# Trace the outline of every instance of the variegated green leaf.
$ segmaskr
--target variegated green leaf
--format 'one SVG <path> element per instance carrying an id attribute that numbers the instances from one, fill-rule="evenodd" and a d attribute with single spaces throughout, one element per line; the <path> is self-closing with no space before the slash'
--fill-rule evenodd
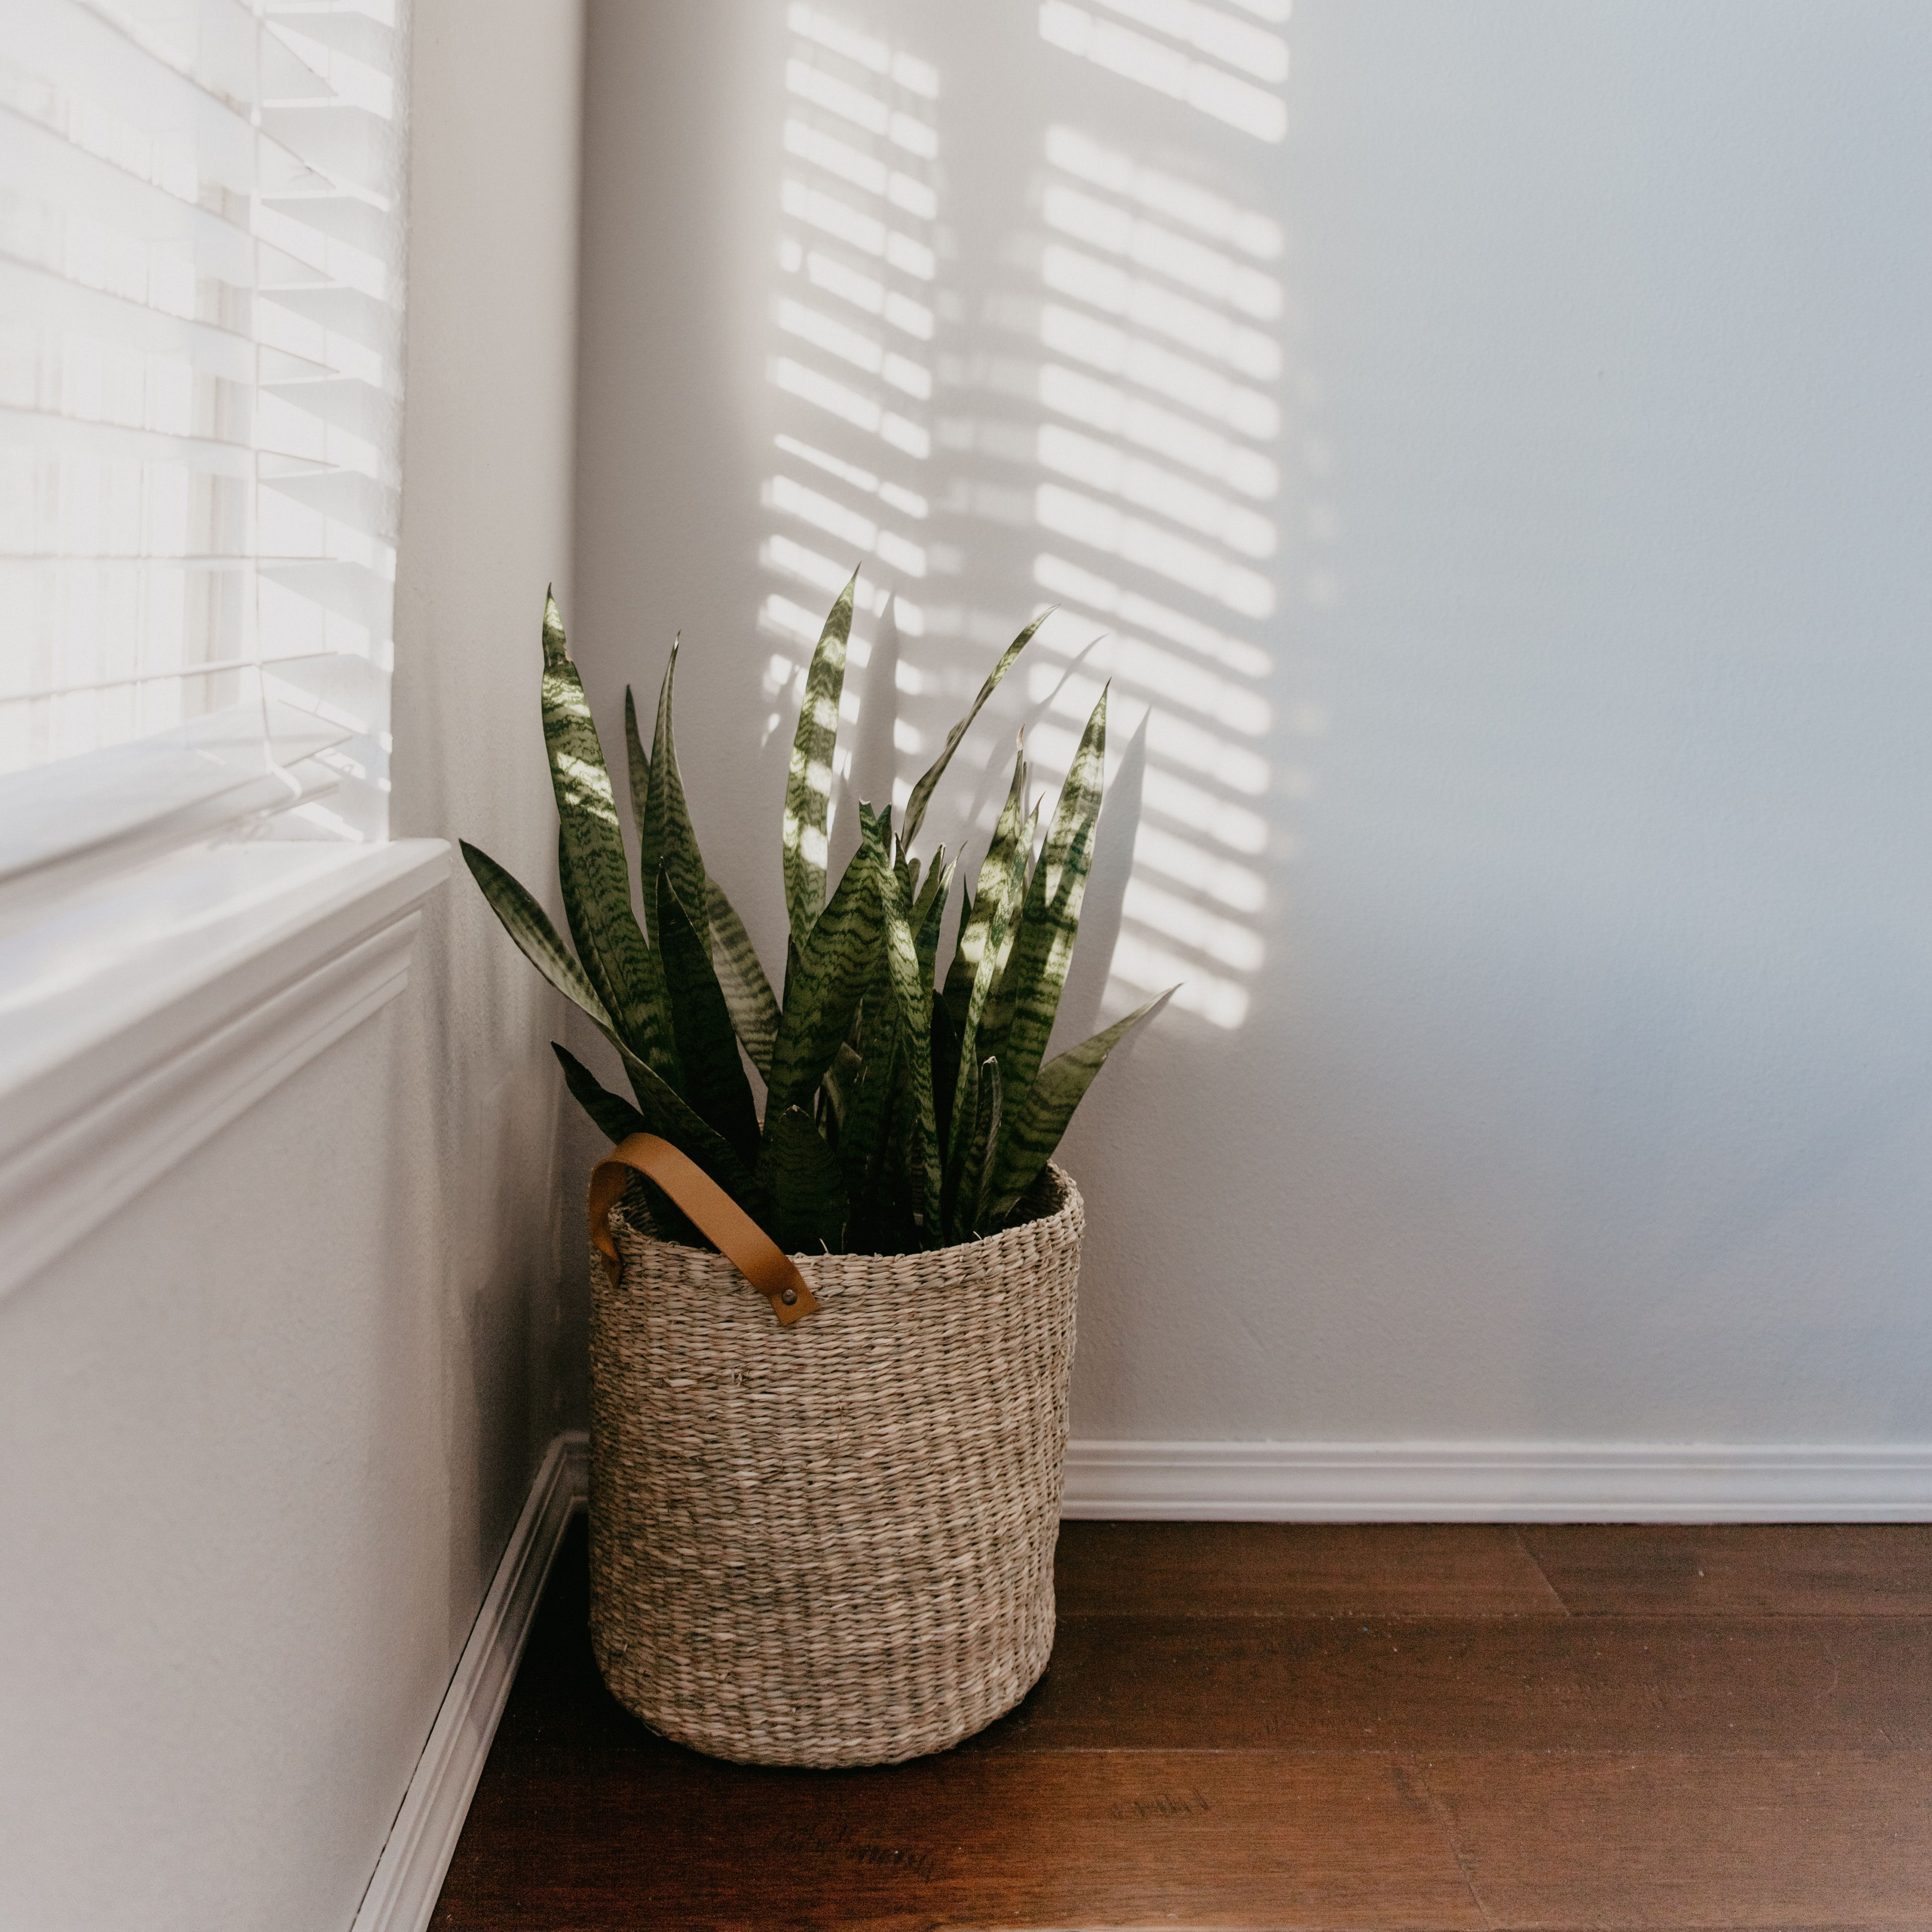
<path id="1" fill-rule="evenodd" d="M 841 1043 L 820 1079 L 820 1090 L 825 1099 L 826 1114 L 832 1130 L 832 1143 L 842 1146 L 852 1100 L 862 1076 L 864 1059 L 849 1039 Z M 852 1031 L 856 1034 L 860 1023 L 855 1014 Z"/>
<path id="2" fill-rule="evenodd" d="M 838 714 L 852 620 L 856 571 L 830 610 L 808 670 L 788 770 L 783 830 L 783 868 L 792 940 L 801 950 L 826 903 L 828 816 Z"/>
<path id="3" fill-rule="evenodd" d="M 909 865 L 910 882 L 914 892 L 908 919 L 916 933 L 922 928 L 934 900 L 950 876 L 950 870 L 946 867 L 945 848 L 943 844 L 937 849 L 923 884 L 920 883 L 919 861 L 913 860 Z"/>
<path id="4" fill-rule="evenodd" d="M 994 1175 L 999 1152 L 1002 1114 L 1003 1078 L 998 1060 L 989 1056 L 982 1062 L 976 1122 L 966 1184 L 962 1187 L 961 1219 L 964 1224 L 961 1238 L 974 1238 L 988 1232 Z"/>
<path id="5" fill-rule="evenodd" d="M 1036 913 L 1030 893 L 1006 967 L 982 1017 L 980 1036 L 980 1051 L 1000 1057 L 1010 1100 L 1016 1107 L 1024 1100 L 1050 1034 L 1071 960 L 1090 858 L 1088 832 L 1083 827 L 1060 869 L 1059 890 L 1052 903 Z"/>
<path id="6" fill-rule="evenodd" d="M 1057 1148 L 1077 1106 L 1115 1046 L 1171 996 L 1172 990 L 1047 1063 L 1037 1075 L 1027 1100 L 1005 1129 L 994 1185 L 990 1217 L 993 1226 L 1001 1222 L 1041 1172 Z"/>
<path id="7" fill-rule="evenodd" d="M 859 1044 L 856 1067 L 844 1070 L 843 1112 L 840 1119 L 837 1152 L 850 1198 L 856 1204 L 868 1202 L 876 1190 L 894 1088 L 898 1018 L 892 998 L 890 967 L 883 942 L 878 950 L 873 976 L 862 999 L 858 1028 Z M 850 1048 L 847 1046 L 838 1057 L 842 1066 Z"/>
<path id="8" fill-rule="evenodd" d="M 1013 778 L 973 891 L 964 897 L 953 958 L 945 980 L 944 998 L 957 1024 L 963 1029 L 985 943 L 985 935 L 994 904 L 986 896 L 988 890 L 1005 878 L 1010 867 L 1012 849 L 1018 838 L 1026 772 L 1022 750 L 1016 754 Z"/>
<path id="9" fill-rule="evenodd" d="M 562 1046 L 553 1042 L 553 1051 L 561 1064 L 568 1090 L 614 1145 L 634 1133 L 649 1130 L 644 1114 L 628 1101 L 604 1089 L 587 1069 Z M 668 1196 L 645 1176 L 638 1175 L 631 1185 L 641 1189 L 646 1197 L 655 1232 L 661 1239 L 698 1247 L 710 1244 Z"/>
<path id="10" fill-rule="evenodd" d="M 895 869 L 881 855 L 878 862 L 880 897 L 884 914 L 886 952 L 898 1014 L 901 1058 L 908 1070 L 910 1106 L 909 1157 L 923 1247 L 935 1247 L 944 1244 L 941 1207 L 942 1169 L 934 1113 L 930 1036 L 933 993 L 929 970 L 922 969 L 917 944 Z"/>
<path id="11" fill-rule="evenodd" d="M 1022 818 L 1026 768 L 1022 758 L 1016 758 L 1013 781 L 980 874 L 972 920 L 961 938 L 960 955 L 973 964 L 973 976 L 959 1024 L 960 1038 L 957 1083 L 950 1110 L 945 1166 L 949 1201 L 956 1201 L 965 1144 L 975 1123 L 979 1067 L 978 1035 L 980 1018 L 1006 962 L 1012 919 L 1018 910 L 1026 862 L 1031 846 L 1030 821 Z"/>
<path id="12" fill-rule="evenodd" d="M 668 872 L 682 908 L 694 919 L 707 917 L 707 880 L 683 790 L 676 754 L 672 719 L 674 686 L 679 645 L 674 640 L 661 687 L 650 755 L 646 808 L 640 836 L 647 869 L 643 873 L 646 910 L 653 943 L 658 940 L 658 867 Z"/>
<path id="13" fill-rule="evenodd" d="M 520 950 L 550 984 L 586 1012 L 606 1032 L 612 1031 L 612 1022 L 605 1006 L 575 958 L 564 945 L 542 906 L 508 872 L 481 850 L 464 841 L 458 842 L 466 862 L 490 907 Z"/>
<path id="14" fill-rule="evenodd" d="M 752 1095 L 741 1062 L 732 1021 L 712 967 L 708 945 L 687 914 L 667 858 L 657 880 L 658 956 L 664 970 L 687 1098 L 699 1114 L 718 1131 L 747 1166 L 758 1158 L 760 1130 Z"/>
<path id="15" fill-rule="evenodd" d="M 636 962 L 643 983 L 643 999 L 650 1011 L 662 1017 L 663 1028 L 648 1041 L 644 1056 L 673 1087 L 682 1090 L 684 1079 L 660 956 L 646 945 Z M 581 912 L 586 896 L 578 886 L 570 844 L 560 826 L 557 864 L 572 940 L 581 959 L 590 944 Z M 623 1040 L 614 1027 L 609 1034 L 613 1040 L 635 1048 L 636 1042 Z"/>
<path id="16" fill-rule="evenodd" d="M 964 734 L 1029 641 L 1052 611 L 1051 608 L 1024 628 L 1005 650 L 983 683 L 966 716 L 950 731 L 938 758 L 915 784 L 907 805 L 902 839 L 908 850 L 920 828 L 932 796 Z"/>
<path id="17" fill-rule="evenodd" d="M 563 842 L 569 858 L 563 882 L 574 937 L 579 936 L 580 962 L 622 1037 L 635 1050 L 675 1081 L 676 1060 L 659 981 L 632 909 L 624 844 L 608 772 L 580 676 L 567 653 L 561 619 L 554 596 L 548 596 L 543 622 L 542 720 Z"/>
<path id="18" fill-rule="evenodd" d="M 734 1028 L 761 1078 L 769 1080 L 772 1056 L 779 1026 L 779 1007 L 744 926 L 716 882 L 706 880 L 712 962 Z"/>
<path id="19" fill-rule="evenodd" d="M 562 1066 L 568 1089 L 603 1133 L 615 1144 L 634 1133 L 647 1131 L 644 1116 L 631 1102 L 604 1089 L 586 1067 L 560 1043 L 553 1042 L 553 1051 Z"/>
<path id="20" fill-rule="evenodd" d="M 913 921 L 922 972 L 928 986 L 933 984 L 938 942 L 943 926 L 946 901 L 955 868 L 950 862 L 937 870 L 938 890 L 928 900 L 922 892 L 920 896 L 922 908 L 916 921 Z"/>
<path id="21" fill-rule="evenodd" d="M 754 1175 L 727 1142 L 648 1065 L 619 1042 L 618 1049 L 648 1130 L 672 1142 L 698 1164 L 762 1226 L 769 1210 L 769 1200 Z"/>
<path id="22" fill-rule="evenodd" d="M 1048 1041 L 1071 959 L 1103 790 L 1108 692 L 1103 688 L 1084 729 L 1064 782 L 1043 846 L 1028 885 L 1011 959 L 1004 972 L 985 1027 L 983 1051 L 999 1054 L 1008 1103 L 1021 1109 Z"/>
<path id="23" fill-rule="evenodd" d="M 817 1253 L 842 1250 L 848 1210 L 846 1184 L 838 1158 L 803 1109 L 793 1106 L 768 1121 L 758 1172 L 773 1204 L 767 1231 L 787 1253 Z"/>
<path id="24" fill-rule="evenodd" d="M 831 901 L 818 918 L 800 952 L 781 1016 L 768 1081 L 767 1120 L 790 1106 L 809 1106 L 814 1090 L 850 1027 L 857 1004 L 873 974 L 880 943 L 880 871 L 890 871 L 885 820 L 861 806 L 861 844 Z"/>
<path id="25" fill-rule="evenodd" d="M 639 834 L 641 848 L 645 848 L 650 768 L 649 757 L 644 749 L 639 731 L 633 691 L 627 684 L 625 692 L 625 730 L 628 785 L 634 826 Z M 644 866 L 650 862 L 647 850 L 640 861 L 640 879 L 644 875 Z"/>

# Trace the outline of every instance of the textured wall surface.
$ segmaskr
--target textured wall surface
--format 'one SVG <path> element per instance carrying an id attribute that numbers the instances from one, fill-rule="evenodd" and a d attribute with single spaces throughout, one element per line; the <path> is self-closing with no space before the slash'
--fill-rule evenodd
<path id="1" fill-rule="evenodd" d="M 460 872 L 428 906 L 406 992 L 170 1172 L 0 1310 L 0 1923 L 38 1932 L 230 1927 L 342 1931 L 357 1906 L 555 1417 L 559 1205 L 552 1001 L 509 952 Z M 555 835 L 534 717 L 543 583 L 568 575 L 580 21 L 574 8 L 521 0 L 418 0 L 406 526 L 398 576 L 394 832 L 473 838 L 528 877 L 545 877 Z"/>
<path id="2" fill-rule="evenodd" d="M 710 861 L 776 959 L 778 819 L 799 619 L 854 560 L 912 608 L 858 626 L 891 680 L 854 672 L 861 790 L 911 777 L 1004 637 L 1049 595 L 1070 608 L 933 811 L 928 842 L 989 803 L 979 774 L 1037 698 L 1031 743 L 1048 782 L 1100 673 L 1114 676 L 1116 748 L 1147 724 L 1114 796 L 1112 974 L 1088 973 L 1082 1018 L 1181 977 L 1191 990 L 1097 1086 L 1066 1145 L 1090 1206 L 1076 1432 L 1114 1438 L 1918 1442 L 1932 1432 L 1924 1262 L 1932 1223 L 1932 917 L 1927 893 L 1931 554 L 1921 539 L 1932 434 L 1924 232 L 1932 182 L 1914 82 L 1932 48 L 1924 9 L 1773 5 L 1300 4 L 1271 46 L 1244 43 L 1247 89 L 1203 112 L 1198 71 L 1235 69 L 1088 7 L 640 8 L 592 0 L 574 638 L 613 744 L 626 680 L 651 688 L 678 628 L 684 772 Z"/>

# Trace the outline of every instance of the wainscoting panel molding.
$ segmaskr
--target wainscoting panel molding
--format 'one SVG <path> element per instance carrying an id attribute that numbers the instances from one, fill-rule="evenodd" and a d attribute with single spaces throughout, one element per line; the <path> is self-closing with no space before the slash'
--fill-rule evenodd
<path id="1" fill-rule="evenodd" d="M 1076 1440 L 1070 1444 L 1063 1514 L 1069 1518 L 1279 1521 L 1853 1522 L 1932 1520 L 1932 1444 L 1848 1446 L 1430 1442 L 1346 1444 Z"/>
<path id="2" fill-rule="evenodd" d="M 527 1640 L 548 1575 L 572 1514 L 588 1500 L 588 1438 L 585 1432 L 572 1430 L 552 1440 L 464 1649 L 351 1932 L 422 1932 L 430 1922 Z"/>
<path id="3" fill-rule="evenodd" d="M 84 1234 L 404 989 L 423 901 L 448 874 L 445 842 L 412 838 L 377 846 L 264 842 L 223 849 L 197 871 L 164 873 L 118 903 L 89 904 L 41 927 L 0 936 L 0 976 L 10 996 L 0 1019 L 0 1299 L 30 1280 Z"/>

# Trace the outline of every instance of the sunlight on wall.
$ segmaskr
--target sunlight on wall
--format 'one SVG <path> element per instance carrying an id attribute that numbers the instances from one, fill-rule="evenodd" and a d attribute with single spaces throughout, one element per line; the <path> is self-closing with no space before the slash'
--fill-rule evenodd
<path id="1" fill-rule="evenodd" d="M 1018 624 L 1049 603 L 1061 607 L 989 722 L 1034 714 L 1025 740 L 1037 787 L 1057 788 L 1102 681 L 1110 682 L 1113 757 L 1144 727 L 1146 766 L 1107 1003 L 1124 1006 L 1178 980 L 1178 1005 L 1223 1028 L 1244 1024 L 1263 962 L 1271 866 L 1286 848 L 1273 802 L 1296 788 L 1271 754 L 1283 729 L 1310 730 L 1311 706 L 1280 720 L 1270 693 L 1282 590 L 1286 241 L 1227 145 L 1268 154 L 1285 136 L 1288 0 L 1234 0 L 1250 19 L 1190 0 L 1102 0 L 1096 10 L 1046 0 L 1028 58 L 1060 71 L 1070 56 L 1097 70 L 1078 90 L 1083 109 L 1036 122 L 1016 204 L 975 254 L 944 218 L 941 150 L 961 180 L 988 176 L 977 144 L 1000 143 L 1010 175 L 1014 122 L 988 133 L 980 116 L 942 116 L 943 52 L 898 45 L 879 7 L 868 28 L 803 4 L 790 7 L 770 380 L 780 422 L 764 484 L 767 735 L 796 696 L 825 606 L 857 561 L 865 566 L 844 717 L 855 720 L 879 624 L 892 607 L 896 805 Z M 975 837 L 982 850 L 1004 776 L 980 788 Z"/>
<path id="2" fill-rule="evenodd" d="M 804 669 L 828 605 L 856 563 L 864 566 L 850 662 L 861 674 L 870 659 L 872 620 L 884 612 L 892 587 L 927 577 L 928 464 L 933 445 L 925 412 L 933 393 L 934 309 L 937 73 L 928 62 L 806 5 L 790 7 L 777 262 L 782 288 L 773 308 L 777 344 L 767 374 L 784 401 L 762 499 L 776 525 L 760 554 L 764 572 L 781 581 L 761 604 L 760 628 L 777 643 L 764 673 L 767 736 L 802 694 Z M 902 636 L 922 634 L 922 607 L 902 596 L 894 614 Z M 841 713 L 850 722 L 860 712 L 858 692 L 848 686 Z M 850 742 L 838 752 L 838 778 L 850 776 Z M 899 733 L 900 749 L 918 749 L 916 733 Z M 896 803 L 904 804 L 910 783 L 896 786 Z"/>

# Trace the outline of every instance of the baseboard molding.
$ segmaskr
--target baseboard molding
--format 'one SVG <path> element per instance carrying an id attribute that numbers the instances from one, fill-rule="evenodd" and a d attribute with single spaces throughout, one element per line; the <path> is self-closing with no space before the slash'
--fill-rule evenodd
<path id="1" fill-rule="evenodd" d="M 1075 1519 L 1324 1521 L 1856 1522 L 1932 1520 L 1932 1447 L 1427 1442 L 1348 1444 L 1075 1440 L 1069 1444 L 1063 1516 Z"/>
<path id="2" fill-rule="evenodd" d="M 1404 1443 L 1348 1444 L 1075 1440 L 1069 1444 L 1063 1516 L 1070 1519 L 1267 1521 L 1904 1522 L 1932 1520 L 1932 1447 Z M 588 1498 L 588 1440 L 584 1431 L 568 1431 L 552 1441 L 468 1640 L 356 1918 L 352 1932 L 424 1932 L 433 1912 L 568 1520 Z"/>
<path id="3" fill-rule="evenodd" d="M 556 1436 L 550 1445 L 471 1632 L 351 1932 L 422 1932 L 428 1924 L 525 1646 L 545 1583 L 571 1516 L 587 1497 L 588 1442 L 584 1431 L 572 1431 Z"/>

